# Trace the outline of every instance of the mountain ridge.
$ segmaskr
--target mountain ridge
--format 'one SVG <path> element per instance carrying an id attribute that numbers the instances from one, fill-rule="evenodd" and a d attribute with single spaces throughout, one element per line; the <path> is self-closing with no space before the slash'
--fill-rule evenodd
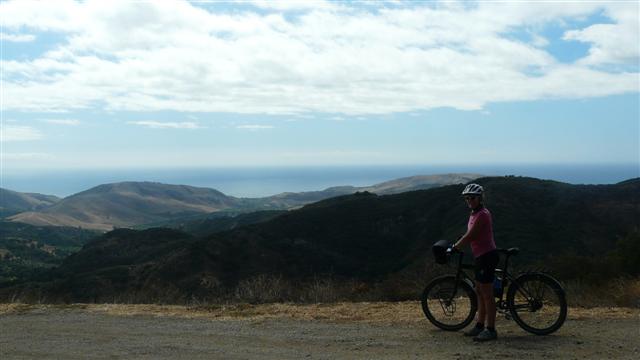
<path id="1" fill-rule="evenodd" d="M 123 182 L 100 185 L 72 195 L 37 211 L 28 211 L 11 216 L 8 220 L 36 225 L 71 226 L 107 231 L 120 227 L 132 227 L 147 224 L 160 224 L 185 217 L 209 214 L 224 211 L 239 213 L 264 210 L 284 210 L 296 208 L 309 203 L 332 197 L 363 191 L 375 191 L 384 194 L 404 191 L 408 189 L 426 188 L 469 181 L 480 176 L 476 174 L 445 174 L 416 176 L 398 179 L 367 187 L 334 187 L 319 191 L 295 193 L 284 193 L 262 198 L 239 198 L 226 195 L 217 190 L 209 188 L 167 184 L 155 182 Z"/>

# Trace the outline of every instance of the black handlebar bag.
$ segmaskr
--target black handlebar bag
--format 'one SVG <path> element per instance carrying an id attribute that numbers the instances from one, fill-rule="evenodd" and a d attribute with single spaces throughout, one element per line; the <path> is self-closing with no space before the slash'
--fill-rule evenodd
<path id="1" fill-rule="evenodd" d="M 446 240 L 440 240 L 433 244 L 432 249 L 433 253 L 436 263 L 441 264 L 446 264 L 447 262 L 447 249 L 450 248 L 450 243 Z"/>

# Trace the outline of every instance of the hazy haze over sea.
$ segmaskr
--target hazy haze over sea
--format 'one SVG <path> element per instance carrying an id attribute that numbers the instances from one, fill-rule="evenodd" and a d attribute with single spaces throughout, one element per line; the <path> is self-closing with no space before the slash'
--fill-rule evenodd
<path id="1" fill-rule="evenodd" d="M 125 181 L 146 181 L 214 188 L 228 195 L 240 197 L 259 197 L 272 195 L 283 192 L 294 192 L 322 190 L 328 187 L 345 185 L 366 186 L 403 177 L 418 175 L 429 175 L 449 173 L 475 173 L 487 175 L 508 175 L 527 176 L 576 184 L 611 184 L 640 176 L 640 168 L 637 164 L 605 165 L 591 165 L 566 164 L 562 165 L 466 165 L 402 166 L 334 166 L 299 167 L 265 167 L 150 169 L 140 170 L 130 169 L 108 170 L 34 170 L 15 172 L 3 170 L 1 187 L 15 191 L 48 194 L 64 197 L 101 184 Z"/>

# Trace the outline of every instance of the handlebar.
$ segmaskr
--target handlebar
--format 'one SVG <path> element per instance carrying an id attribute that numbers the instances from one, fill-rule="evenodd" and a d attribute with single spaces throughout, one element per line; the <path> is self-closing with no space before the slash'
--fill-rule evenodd
<path id="1" fill-rule="evenodd" d="M 446 249 L 447 254 L 459 253 L 462 254 L 465 252 L 463 251 L 458 249 L 453 247 L 454 246 L 451 246 Z"/>

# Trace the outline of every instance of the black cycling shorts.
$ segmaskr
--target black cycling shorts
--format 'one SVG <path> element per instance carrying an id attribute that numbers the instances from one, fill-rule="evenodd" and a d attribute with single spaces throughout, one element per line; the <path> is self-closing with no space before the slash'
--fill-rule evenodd
<path id="1" fill-rule="evenodd" d="M 493 250 L 489 252 L 482 255 L 475 259 L 474 263 L 475 269 L 475 280 L 479 282 L 485 284 L 494 282 L 495 268 L 497 267 L 499 260 L 499 255 L 497 250 Z"/>

